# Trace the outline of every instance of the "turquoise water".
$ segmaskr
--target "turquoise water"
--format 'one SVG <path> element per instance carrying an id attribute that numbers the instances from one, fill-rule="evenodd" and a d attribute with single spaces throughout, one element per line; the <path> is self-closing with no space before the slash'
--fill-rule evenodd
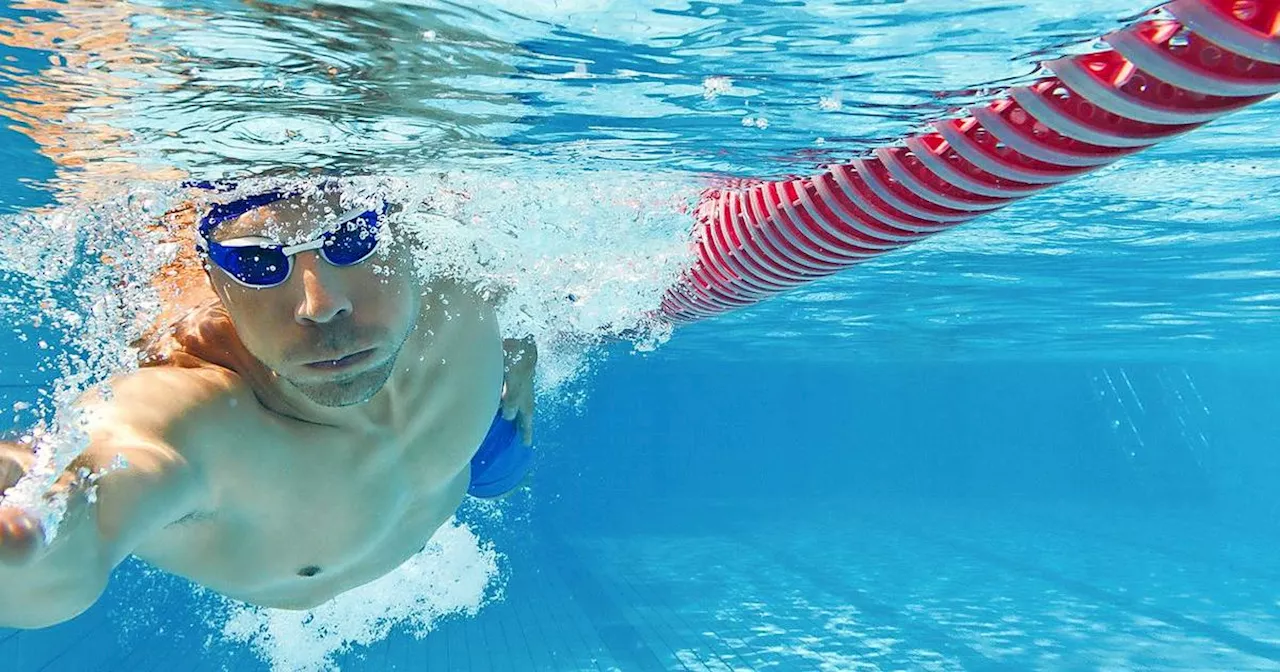
<path id="1" fill-rule="evenodd" d="M 103 601 L 75 621 L 41 632 L 0 631 L 0 670 L 735 670 L 1280 670 L 1280 573 L 1276 572 L 1280 418 L 1280 186 L 1274 99 L 966 226 L 758 305 L 642 342 L 592 343 L 593 329 L 618 327 L 651 307 L 684 243 L 681 207 L 712 178 L 803 175 L 900 137 L 1007 86 L 1037 77 L 1037 61 L 1096 48 L 1092 40 L 1148 8 L 1137 2 L 730 2 L 570 0 L 528 4 L 494 0 L 476 3 L 71 2 L 11 4 L 0 13 L 1 107 L 11 122 L 0 137 L 0 320 L 0 409 L 19 426 L 54 407 L 59 376 L 93 378 L 119 365 L 116 327 L 131 316 L 96 303 L 138 268 L 104 263 L 141 244 L 128 231 L 164 208 L 177 182 L 291 169 L 393 177 L 431 193 L 469 192 L 458 216 L 484 235 L 546 316 L 527 325 L 549 344 L 560 327 L 574 335 L 548 348 L 539 416 L 539 464 L 532 486 L 498 508 L 468 505 L 436 557 L 495 559 L 483 601 L 436 595 L 420 604 L 398 598 L 435 583 L 392 584 L 307 618 L 246 611 L 133 562 L 120 569 Z"/>

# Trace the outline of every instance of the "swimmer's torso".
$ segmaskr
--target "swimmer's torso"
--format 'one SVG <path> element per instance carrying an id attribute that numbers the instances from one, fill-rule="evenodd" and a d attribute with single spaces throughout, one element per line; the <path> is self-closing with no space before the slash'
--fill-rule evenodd
<path id="1" fill-rule="evenodd" d="M 418 551 L 454 512 L 467 490 L 470 462 L 498 408 L 503 372 L 502 342 L 492 309 L 471 292 L 453 286 L 444 289 L 451 314 L 425 308 L 416 328 L 405 343 L 387 387 L 368 403 L 378 405 L 378 426 L 357 432 L 301 422 L 263 407 L 241 374 L 244 353 L 226 316 L 213 304 L 194 311 L 167 342 L 159 344 L 165 363 L 142 375 L 163 376 L 163 384 L 126 393 L 127 403 L 148 405 L 165 437 L 199 473 L 205 494 L 203 506 L 144 541 L 134 552 L 146 561 L 234 598 L 269 607 L 308 608 L 387 573 Z"/>

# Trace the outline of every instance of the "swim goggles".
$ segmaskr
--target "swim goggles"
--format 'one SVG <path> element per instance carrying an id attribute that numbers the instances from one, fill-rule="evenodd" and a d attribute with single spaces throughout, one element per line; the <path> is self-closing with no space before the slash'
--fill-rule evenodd
<path id="1" fill-rule="evenodd" d="M 286 246 L 259 236 L 240 238 L 219 242 L 213 241 L 210 235 L 219 224 L 289 196 L 289 192 L 269 192 L 213 206 L 199 221 L 196 247 L 240 285 L 258 289 L 274 287 L 284 283 L 291 274 L 293 255 L 315 249 L 327 263 L 340 267 L 352 266 L 366 260 L 376 251 L 384 225 L 380 221 L 388 209 L 387 203 L 371 210 L 361 206 L 341 213 L 321 236 L 308 242 Z"/>

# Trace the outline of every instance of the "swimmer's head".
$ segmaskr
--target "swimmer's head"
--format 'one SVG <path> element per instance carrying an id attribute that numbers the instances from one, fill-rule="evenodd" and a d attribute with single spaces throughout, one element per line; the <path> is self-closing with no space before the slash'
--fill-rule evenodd
<path id="1" fill-rule="evenodd" d="M 344 205 L 337 189 L 322 189 L 299 193 L 279 193 L 218 222 L 203 216 L 205 267 L 212 287 L 231 317 L 238 335 L 250 353 L 281 378 L 316 403 L 331 407 L 355 405 L 371 399 L 389 379 L 398 355 L 416 321 L 421 303 L 405 246 L 391 244 L 385 228 L 385 207 Z M 217 253 L 236 248 L 262 250 L 275 262 L 246 269 Z M 250 254 L 248 262 L 261 262 L 257 254 Z M 378 245 L 364 247 L 375 238 Z"/>

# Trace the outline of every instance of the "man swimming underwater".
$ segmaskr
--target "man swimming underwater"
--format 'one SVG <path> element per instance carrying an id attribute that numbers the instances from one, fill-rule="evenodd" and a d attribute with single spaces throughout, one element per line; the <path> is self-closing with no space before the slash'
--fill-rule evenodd
<path id="1" fill-rule="evenodd" d="M 344 210 L 336 189 L 309 193 L 276 191 L 215 205 L 199 218 L 198 245 L 207 280 L 200 283 L 206 296 L 145 349 L 144 367 L 113 379 L 78 402 L 88 422 L 89 446 L 59 483 L 72 499 L 56 538 L 46 544 L 37 513 L 0 504 L 0 627 L 40 628 L 76 617 L 98 599 L 115 567 L 130 554 L 238 600 L 274 608 L 307 609 L 388 573 L 418 551 L 467 496 L 496 497 L 518 486 L 530 466 L 535 352 L 531 342 L 501 339 L 494 308 L 469 285 L 445 277 L 419 282 L 406 244 L 390 242 L 387 205 Z M 14 484 L 33 459 L 28 446 L 0 443 L 0 493 Z M 96 482 L 96 500 L 90 503 L 82 469 L 105 469 L 120 454 L 129 466 L 108 473 Z"/>

